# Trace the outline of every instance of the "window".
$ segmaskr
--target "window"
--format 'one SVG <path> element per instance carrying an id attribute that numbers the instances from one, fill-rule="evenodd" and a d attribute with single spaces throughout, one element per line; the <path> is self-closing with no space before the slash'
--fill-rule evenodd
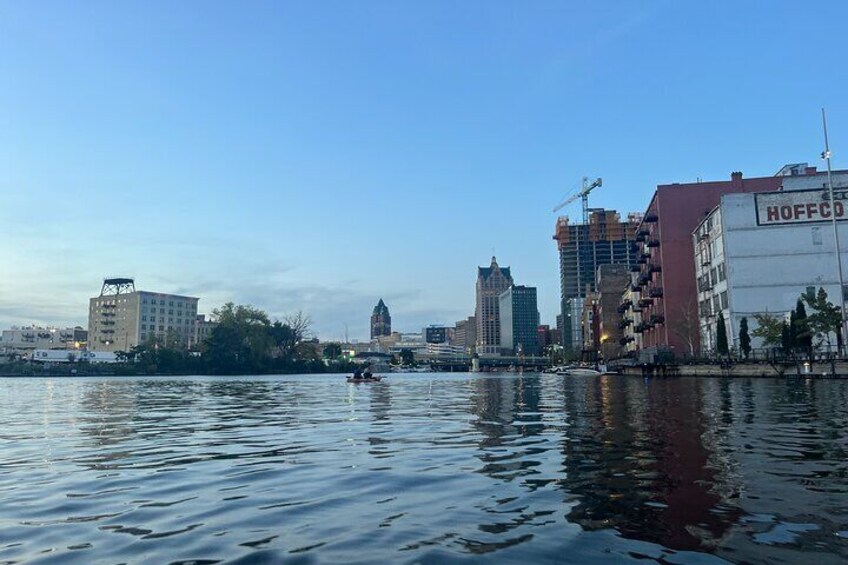
<path id="1" fill-rule="evenodd" d="M 821 228 L 819 227 L 812 227 L 812 241 L 813 245 L 818 245 L 816 246 L 822 245 L 822 241 Z"/>
<path id="2" fill-rule="evenodd" d="M 146 315 L 142 315 L 142 321 L 146 321 L 147 320 L 147 316 Z"/>
<path id="3" fill-rule="evenodd" d="M 146 335 L 145 333 L 141 333 L 140 336 L 141 341 L 144 341 L 146 339 Z"/>
<path id="4" fill-rule="evenodd" d="M 141 327 L 142 330 L 146 330 L 147 328 L 146 329 L 146 324 L 142 324 Z"/>
<path id="5" fill-rule="evenodd" d="M 726 264 L 722 263 L 717 267 L 718 273 L 718 280 L 723 282 L 726 278 L 725 265 Z"/>
<path id="6" fill-rule="evenodd" d="M 169 309 L 168 312 L 169 315 L 173 315 L 173 309 Z"/>
<path id="7" fill-rule="evenodd" d="M 173 308 L 174 303 L 172 299 L 170 302 L 169 300 L 169 306 L 172 306 Z"/>
<path id="8" fill-rule="evenodd" d="M 160 308 L 159 313 L 161 314 L 165 314 L 165 310 L 164 308 Z"/>
<path id="9" fill-rule="evenodd" d="M 727 309 L 728 307 L 728 296 L 726 291 L 720 294 L 720 298 L 721 306 L 722 309 Z"/>
<path id="10" fill-rule="evenodd" d="M 159 325 L 159 332 L 164 331 L 164 325 Z"/>

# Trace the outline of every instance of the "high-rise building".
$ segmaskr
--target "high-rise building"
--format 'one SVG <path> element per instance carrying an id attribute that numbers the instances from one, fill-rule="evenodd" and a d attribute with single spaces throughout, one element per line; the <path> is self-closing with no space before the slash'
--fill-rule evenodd
<path id="1" fill-rule="evenodd" d="M 504 291 L 499 295 L 500 341 L 502 352 L 511 355 L 540 355 L 540 350 L 538 338 L 539 316 L 537 305 L 537 289 L 533 287 L 514 285 Z"/>
<path id="2" fill-rule="evenodd" d="M 476 319 L 473 315 L 464 320 L 456 321 L 452 344 L 462 348 L 464 353 L 472 353 L 476 345 Z"/>
<path id="3" fill-rule="evenodd" d="M 136 291 L 133 278 L 111 278 L 104 280 L 100 295 L 90 299 L 88 331 L 89 349 L 93 351 L 126 351 L 145 342 L 156 340 L 164 341 L 174 339 L 185 347 L 193 347 L 196 337 L 196 322 L 198 298 L 185 296 L 144 291 Z"/>
<path id="4" fill-rule="evenodd" d="M 617 211 L 597 209 L 590 214 L 588 224 L 570 224 L 568 217 L 558 217 L 554 238 L 557 242 L 559 253 L 561 293 L 561 313 L 563 317 L 561 342 L 565 349 L 578 351 L 582 348 L 583 336 L 574 334 L 574 328 L 580 327 L 579 320 L 573 320 L 573 312 L 581 312 L 586 293 L 596 291 L 595 274 L 599 265 L 614 264 L 635 265 L 636 259 L 634 244 L 636 227 L 641 220 L 641 215 L 633 213 L 629 214 L 626 221 L 622 221 Z"/>
<path id="5" fill-rule="evenodd" d="M 476 286 L 476 303 L 477 345 L 476 352 L 480 355 L 499 355 L 501 346 L 499 311 L 499 295 L 512 286 L 513 282 L 509 267 L 500 268 L 494 256 L 489 267 L 478 267 L 478 276 Z"/>
<path id="6" fill-rule="evenodd" d="M 373 310 L 370 322 L 371 334 L 371 339 L 375 339 L 381 337 L 391 335 L 391 318 L 389 310 L 381 298 Z"/>

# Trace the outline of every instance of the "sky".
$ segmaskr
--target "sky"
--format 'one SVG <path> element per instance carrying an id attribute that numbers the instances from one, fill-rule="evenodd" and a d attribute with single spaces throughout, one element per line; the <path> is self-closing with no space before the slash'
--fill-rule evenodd
<path id="1" fill-rule="evenodd" d="M 603 177 L 603 186 L 591 194 L 589 206 L 643 212 L 657 184 L 727 179 L 737 169 L 747 177 L 772 175 L 785 163 L 806 161 L 821 166 L 821 107 L 826 107 L 835 168 L 848 168 L 848 47 L 843 40 L 846 2 L 508 1 L 187 1 L 173 2 L 0 0 L 0 325 L 87 325 L 88 298 L 98 295 L 103 277 L 132 276 L 138 289 L 200 296 L 200 312 L 208 312 L 228 301 L 253 305 L 278 318 L 303 310 L 320 339 L 367 339 L 370 312 L 380 297 L 390 307 L 395 331 L 418 331 L 428 324 L 451 324 L 474 313 L 476 267 L 488 265 L 493 255 L 512 271 L 516 284 L 537 286 L 542 323 L 553 324 L 560 304 L 554 209 L 585 177 Z M 560 212 L 578 218 L 578 201 Z"/>

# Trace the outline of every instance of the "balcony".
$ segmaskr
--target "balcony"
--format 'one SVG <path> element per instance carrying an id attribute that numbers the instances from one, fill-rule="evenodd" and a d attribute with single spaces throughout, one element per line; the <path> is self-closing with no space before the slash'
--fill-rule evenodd
<path id="1" fill-rule="evenodd" d="M 629 326 L 634 322 L 631 318 L 623 318 L 619 323 L 619 328 L 623 329 Z"/>
<path id="2" fill-rule="evenodd" d="M 653 315 L 650 320 L 652 324 L 664 324 L 664 316 L 660 315 Z"/>
<path id="3" fill-rule="evenodd" d="M 639 242 L 643 242 L 645 241 L 647 236 L 643 234 L 637 232 L 636 237 L 635 235 L 634 241 Z"/>
<path id="4" fill-rule="evenodd" d="M 662 266 L 658 264 L 653 264 L 653 263 L 649 265 L 649 270 L 652 274 L 655 273 L 661 273 L 662 271 Z"/>
<path id="5" fill-rule="evenodd" d="M 644 286 L 651 282 L 651 275 L 648 273 L 644 273 L 639 276 L 638 281 L 641 286 Z"/>
<path id="6" fill-rule="evenodd" d="M 650 289 L 649 293 L 649 297 L 654 298 L 662 298 L 663 296 L 663 288 L 661 287 L 655 287 Z"/>
<path id="7" fill-rule="evenodd" d="M 646 246 L 649 248 L 656 248 L 660 246 L 660 241 L 656 239 L 646 240 Z"/>
<path id="8" fill-rule="evenodd" d="M 650 232 L 647 228 L 641 227 L 643 228 L 639 228 L 636 232 L 636 237 L 642 236 L 643 238 L 648 236 L 649 234 L 650 236 Z"/>
<path id="9" fill-rule="evenodd" d="M 646 307 L 653 305 L 653 299 L 649 298 L 643 298 L 638 301 L 639 306 L 643 308 Z"/>
<path id="10" fill-rule="evenodd" d="M 658 222 L 658 216 L 655 212 L 650 212 L 644 216 L 644 222 L 649 223 L 654 223 Z"/>
<path id="11" fill-rule="evenodd" d="M 633 273 L 640 272 L 641 269 L 639 265 L 631 265 L 630 268 L 630 272 L 635 272 Z"/>

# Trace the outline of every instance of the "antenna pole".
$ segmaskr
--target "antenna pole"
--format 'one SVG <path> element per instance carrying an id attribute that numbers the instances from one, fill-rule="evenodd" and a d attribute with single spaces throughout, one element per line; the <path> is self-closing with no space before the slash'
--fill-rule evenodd
<path id="1" fill-rule="evenodd" d="M 822 108 L 822 118 L 825 147 L 822 157 L 826 160 L 827 166 L 827 182 L 831 207 L 831 215 L 834 238 L 839 287 L 839 302 L 841 306 L 841 330 L 843 345 L 843 349 L 845 346 L 845 341 L 848 336 L 848 331 L 846 331 L 846 322 L 848 318 L 846 315 L 845 294 L 839 237 L 835 209 L 835 203 L 832 179 L 831 156 L 828 139 L 825 108 Z"/>

